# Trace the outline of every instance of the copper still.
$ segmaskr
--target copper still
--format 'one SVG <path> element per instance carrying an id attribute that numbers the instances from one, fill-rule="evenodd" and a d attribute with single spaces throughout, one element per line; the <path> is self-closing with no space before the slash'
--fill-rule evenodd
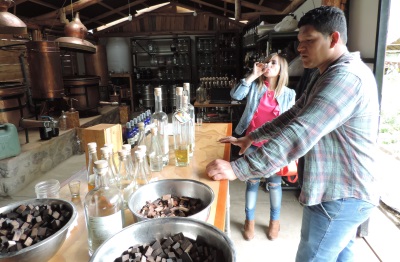
<path id="1" fill-rule="evenodd" d="M 10 123 L 14 124 L 18 129 L 19 125 L 19 120 L 23 117 L 27 115 L 26 100 L 26 86 L 18 82 L 0 82 L 0 123 Z"/>
<path id="2" fill-rule="evenodd" d="M 31 41 L 26 43 L 27 51 L 27 57 L 29 65 L 30 81 L 31 83 L 32 99 L 37 100 L 53 100 L 58 98 L 62 98 L 64 91 L 64 87 L 62 79 L 62 74 L 60 52 L 58 43 L 49 41 Z"/>
<path id="3" fill-rule="evenodd" d="M 99 87 L 100 77 L 91 75 L 80 75 L 76 76 L 64 76 L 63 81 L 64 81 L 65 95 L 70 98 L 74 98 L 78 101 L 74 103 L 74 108 L 79 111 L 81 116 L 88 116 L 92 113 L 97 111 L 99 103 Z"/>
<path id="4" fill-rule="evenodd" d="M 96 50 L 96 53 L 92 54 L 85 53 L 84 56 L 85 68 L 87 76 L 88 75 L 95 75 L 100 77 L 100 86 L 108 86 L 110 78 L 108 70 L 107 59 L 106 46 L 102 45 L 97 45 L 95 46 Z"/>
<path id="5" fill-rule="evenodd" d="M 85 39 L 87 35 L 87 29 L 82 23 L 79 17 L 79 12 L 77 12 L 75 18 L 70 22 L 65 25 L 64 29 L 65 37 L 61 37 L 54 40 L 60 44 L 60 48 L 70 49 L 74 51 L 78 51 L 94 53 L 96 49 L 94 45 Z"/>

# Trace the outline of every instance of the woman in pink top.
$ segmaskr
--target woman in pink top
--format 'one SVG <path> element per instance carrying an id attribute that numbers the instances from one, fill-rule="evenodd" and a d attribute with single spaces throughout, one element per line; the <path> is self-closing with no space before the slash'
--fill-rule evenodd
<path id="1" fill-rule="evenodd" d="M 270 121 L 290 108 L 295 102 L 295 91 L 287 87 L 288 81 L 288 64 L 285 58 L 279 54 L 273 53 L 267 57 L 264 63 L 255 63 L 251 74 L 241 80 L 237 86 L 231 90 L 231 97 L 238 100 L 247 99 L 246 107 L 242 116 L 234 132 L 240 135 L 246 132 L 246 135 L 261 126 L 266 122 Z M 280 227 L 279 219 L 282 195 L 281 180 L 280 176 L 274 175 L 267 178 L 267 189 L 270 193 L 270 220 L 267 235 L 268 239 L 273 240 L 277 238 Z M 255 214 L 255 210 L 260 179 L 251 179 L 246 182 L 246 195 L 245 210 L 246 218 L 244 226 L 244 239 L 249 240 L 254 239 Z M 249 154 L 254 151 L 264 143 L 262 141 L 257 143 L 253 143 L 251 147 L 246 150 L 245 155 Z M 232 137 L 220 139 L 220 142 L 231 142 Z"/>

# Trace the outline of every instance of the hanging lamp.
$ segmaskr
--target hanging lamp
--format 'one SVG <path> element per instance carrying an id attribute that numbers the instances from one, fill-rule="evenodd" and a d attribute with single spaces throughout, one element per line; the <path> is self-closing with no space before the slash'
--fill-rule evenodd
<path id="1" fill-rule="evenodd" d="M 65 37 L 56 38 L 55 42 L 58 42 L 60 49 L 68 49 L 73 51 L 94 53 L 96 52 L 96 48 L 93 44 L 88 41 L 84 39 L 88 32 L 86 27 L 82 23 L 79 17 L 79 12 L 77 12 L 75 18 L 70 22 L 65 25 L 64 29 Z"/>
<path id="2" fill-rule="evenodd" d="M 25 23 L 20 19 L 16 16 L 12 14 L 7 11 L 10 6 L 11 6 L 12 2 L 12 0 L 0 0 L 0 34 L 26 34 L 27 32 L 27 27 Z"/>

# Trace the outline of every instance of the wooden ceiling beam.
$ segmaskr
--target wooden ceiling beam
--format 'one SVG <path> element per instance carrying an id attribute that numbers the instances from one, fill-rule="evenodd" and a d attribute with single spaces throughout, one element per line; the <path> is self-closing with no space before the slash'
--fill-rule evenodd
<path id="1" fill-rule="evenodd" d="M 235 21 L 239 21 L 241 18 L 241 1 L 239 0 L 235 0 Z"/>
<path id="2" fill-rule="evenodd" d="M 51 8 L 55 10 L 59 9 L 60 8 L 54 5 L 50 4 L 49 4 L 45 2 L 38 0 L 29 0 L 29 2 L 35 3 L 39 5 L 45 6 L 46 7 Z"/>
<path id="3" fill-rule="evenodd" d="M 191 1 L 205 6 L 209 6 L 210 7 L 224 12 L 226 16 L 226 13 L 234 14 L 235 13 L 231 11 L 226 8 L 222 8 L 218 6 L 212 4 L 199 0 L 191 0 Z"/>
<path id="4" fill-rule="evenodd" d="M 113 10 L 113 8 L 106 4 L 102 2 L 101 2 L 98 4 L 108 9 L 109 10 Z M 123 16 L 127 15 L 121 12 L 117 12 L 119 15 Z M 128 7 L 126 8 L 129 8 L 129 5 L 127 5 Z"/>
<path id="5" fill-rule="evenodd" d="M 267 12 L 272 15 L 281 14 L 281 12 L 279 12 L 271 8 L 266 7 L 246 1 L 241 1 L 241 6 L 256 10 L 257 11 L 263 12 Z M 225 2 L 232 4 L 235 4 L 235 1 L 237 0 L 219 0 Z"/>
<path id="6" fill-rule="evenodd" d="M 104 18 L 113 14 L 118 13 L 122 10 L 129 8 L 129 4 L 127 4 L 125 5 L 115 9 L 113 9 L 109 12 L 107 12 L 103 14 L 92 18 L 87 21 L 85 21 L 85 23 L 89 23 L 94 22 L 97 20 Z M 130 4 L 131 8 L 136 5 L 140 4 L 146 1 L 147 0 L 138 0 L 131 3 Z M 123 15 L 126 16 L 126 14 Z"/>

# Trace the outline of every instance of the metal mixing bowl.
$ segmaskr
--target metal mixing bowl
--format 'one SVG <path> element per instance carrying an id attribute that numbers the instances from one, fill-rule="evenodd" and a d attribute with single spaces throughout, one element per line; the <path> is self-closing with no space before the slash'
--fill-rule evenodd
<path id="1" fill-rule="evenodd" d="M 236 262 L 236 251 L 233 243 L 222 231 L 210 224 L 192 218 L 174 217 L 169 217 L 171 218 L 152 219 L 139 222 L 127 227 L 104 242 L 91 257 L 90 262 L 98 262 L 102 261 L 106 262 L 113 261 L 118 257 L 120 257 L 125 250 L 134 245 L 150 244 L 156 240 L 160 240 L 164 237 L 167 237 L 179 233 L 183 233 L 184 236 L 195 240 L 199 236 L 205 239 L 206 243 L 222 252 L 224 260 L 219 262 Z"/>
<path id="2" fill-rule="evenodd" d="M 137 221 L 152 219 L 142 216 L 139 212 L 147 202 L 145 201 L 154 201 L 164 195 L 170 194 L 178 197 L 185 196 L 193 198 L 197 198 L 201 200 L 204 208 L 199 212 L 189 217 L 203 221 L 207 221 L 209 216 L 212 204 L 214 200 L 214 191 L 207 185 L 198 181 L 185 179 L 166 179 L 164 180 L 155 181 L 141 187 L 130 196 L 128 203 L 128 207 L 133 214 Z"/>
<path id="3" fill-rule="evenodd" d="M 27 205 L 31 204 L 36 205 L 42 205 L 63 204 L 72 214 L 69 220 L 62 228 L 57 231 L 52 235 L 41 241 L 29 247 L 25 247 L 19 251 L 2 254 L 0 256 L 0 261 L 5 262 L 40 262 L 47 261 L 56 254 L 66 239 L 69 227 L 76 221 L 77 211 L 74 205 L 70 202 L 65 200 L 57 199 L 43 198 L 45 199 L 32 199 L 16 202 L 0 208 L 0 213 L 7 213 L 13 210 L 21 205 Z"/>

